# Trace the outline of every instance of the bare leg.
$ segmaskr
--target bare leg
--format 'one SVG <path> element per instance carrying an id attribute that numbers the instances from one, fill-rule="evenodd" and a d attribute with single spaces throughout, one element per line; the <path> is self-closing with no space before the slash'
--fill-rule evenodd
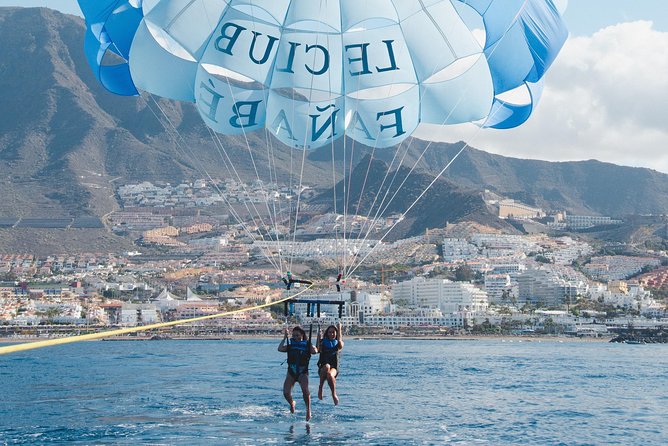
<path id="1" fill-rule="evenodd" d="M 328 374 L 330 369 L 330 365 L 328 364 L 324 364 L 319 370 L 319 377 L 320 379 L 318 393 L 318 399 L 321 400 L 323 399 L 323 391 L 324 383 Z"/>
<path id="2" fill-rule="evenodd" d="M 290 406 L 290 412 L 294 414 L 296 404 L 291 394 L 292 389 L 295 383 L 294 378 L 288 373 L 286 376 L 283 387 L 283 393 L 284 397 Z"/>
<path id="3" fill-rule="evenodd" d="M 306 408 L 306 421 L 309 421 L 311 418 L 311 402 L 310 393 L 308 385 L 308 375 L 303 374 L 299 376 L 299 384 L 300 384 Z"/>
<path id="4" fill-rule="evenodd" d="M 339 404 L 339 400 L 338 396 L 336 392 L 336 382 L 337 370 L 334 368 L 330 368 L 326 376 L 327 381 L 332 393 L 332 396 L 334 404 L 337 405 Z"/>

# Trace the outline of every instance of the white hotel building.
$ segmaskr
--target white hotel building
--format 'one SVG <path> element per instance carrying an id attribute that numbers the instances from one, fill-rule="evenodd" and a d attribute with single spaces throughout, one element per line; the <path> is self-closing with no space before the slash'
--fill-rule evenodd
<path id="1" fill-rule="evenodd" d="M 343 314 L 340 320 L 345 326 L 362 325 L 384 327 L 391 329 L 410 326 L 415 327 L 465 327 L 467 320 L 471 320 L 471 312 L 460 312 L 445 314 L 438 308 L 432 308 L 404 309 L 399 311 L 391 304 L 386 296 L 380 293 L 374 293 L 355 291 L 314 295 L 305 295 L 309 300 L 336 301 L 344 302 Z M 335 305 L 326 304 L 321 307 L 321 312 L 318 322 L 323 325 L 334 324 L 339 320 L 336 315 L 337 309 Z M 313 323 L 313 319 L 307 315 L 307 307 L 305 303 L 295 303 L 294 309 L 299 321 L 304 324 Z"/>
<path id="2" fill-rule="evenodd" d="M 485 290 L 487 294 L 489 302 L 509 304 L 513 296 L 517 297 L 518 291 L 516 280 L 515 280 L 508 274 L 485 274 L 484 281 Z M 503 301 L 504 292 L 506 292 L 508 297 L 506 302 Z"/>
<path id="3" fill-rule="evenodd" d="M 452 262 L 469 260 L 478 256 L 479 252 L 478 247 L 470 243 L 466 239 L 458 238 L 444 238 L 442 242 L 442 254 L 444 262 Z"/>
<path id="4" fill-rule="evenodd" d="M 486 292 L 479 289 L 469 283 L 463 282 L 453 282 L 446 279 L 426 279 L 421 276 L 408 281 L 399 283 L 392 288 L 392 299 L 394 303 L 404 302 L 413 307 L 422 308 L 437 308 L 444 314 L 448 314 L 460 312 L 485 312 L 489 306 Z"/>
<path id="5" fill-rule="evenodd" d="M 371 316 L 365 319 L 365 323 L 369 325 L 393 328 L 397 328 L 409 326 L 454 327 L 465 327 L 467 322 L 470 318 L 470 313 L 456 313 L 444 315 L 437 309 L 422 309 L 409 312 L 393 315 L 384 314 Z"/>

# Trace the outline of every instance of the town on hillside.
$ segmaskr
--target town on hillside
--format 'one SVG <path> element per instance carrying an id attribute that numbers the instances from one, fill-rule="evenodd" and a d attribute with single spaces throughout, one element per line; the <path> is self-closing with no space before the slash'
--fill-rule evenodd
<path id="1" fill-rule="evenodd" d="M 607 338 L 620 336 L 664 339 L 668 321 L 667 301 L 668 253 L 643 246 L 614 246 L 579 236 L 571 230 L 619 223 L 610 217 L 566 215 L 563 211 L 552 215 L 518 202 L 490 195 L 485 198 L 489 206 L 494 206 L 499 218 L 545 229 L 511 234 L 472 222 L 449 224 L 409 238 L 386 241 L 382 235 L 403 219 L 403 215 L 371 216 L 324 211 L 316 204 L 304 204 L 297 224 L 291 214 L 297 195 L 308 197 L 317 194 L 304 185 L 301 189 L 225 181 L 212 187 L 203 180 L 175 186 L 147 183 L 122 185 L 117 192 L 122 208 L 110 214 L 104 223 L 110 230 L 136 240 L 136 251 L 113 253 L 56 254 L 4 253 L 0 258 L 0 338 L 19 339 L 65 336 L 222 314 L 212 319 L 141 333 L 138 337 L 222 337 L 243 334 L 274 335 L 288 322 L 328 324 L 340 320 L 350 335 L 449 336 L 460 334 L 550 335 Z M 307 291 L 297 283 L 288 291 L 282 279 L 288 264 L 295 274 L 314 283 Z M 267 203 L 287 208 L 285 212 L 243 213 L 256 203 L 260 209 Z M 263 306 L 297 293 L 301 300 L 288 305 Z M 232 309 L 255 308 L 230 314 Z M 271 223 L 258 223 L 262 216 Z"/>

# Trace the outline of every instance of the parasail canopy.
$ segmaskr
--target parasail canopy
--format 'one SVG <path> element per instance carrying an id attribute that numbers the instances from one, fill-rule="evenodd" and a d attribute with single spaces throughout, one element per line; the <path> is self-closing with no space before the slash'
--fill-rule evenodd
<path id="1" fill-rule="evenodd" d="M 368 146 L 387 147 L 399 144 L 422 123 L 443 125 L 473 122 L 492 128 L 512 128 L 528 120 L 540 96 L 543 77 L 565 42 L 567 31 L 561 16 L 566 1 L 562 0 L 144 0 L 78 0 L 87 22 L 86 55 L 100 82 L 113 93 L 136 96 L 141 91 L 177 100 L 194 102 L 205 123 L 218 133 L 233 134 L 266 128 L 282 142 L 293 147 L 314 149 L 345 135 Z M 517 92 L 524 91 L 522 102 L 516 102 Z"/>

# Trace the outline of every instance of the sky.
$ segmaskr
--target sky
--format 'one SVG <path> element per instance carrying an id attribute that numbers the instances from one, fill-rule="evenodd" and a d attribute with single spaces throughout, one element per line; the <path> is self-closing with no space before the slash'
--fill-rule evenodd
<path id="1" fill-rule="evenodd" d="M 480 129 L 472 126 L 437 127 L 425 125 L 416 132 L 416 137 L 452 142 L 462 140 L 477 148 L 490 152 L 513 157 L 561 161 L 595 159 L 622 165 L 649 168 L 668 173 L 668 122 L 662 109 L 668 100 L 668 49 L 668 0 L 570 0 L 564 17 L 571 35 L 546 77 L 543 95 L 534 115 L 522 126 L 509 130 Z M 81 14 L 75 0 L 0 0 L 0 6 L 45 6 L 73 14 Z"/>

